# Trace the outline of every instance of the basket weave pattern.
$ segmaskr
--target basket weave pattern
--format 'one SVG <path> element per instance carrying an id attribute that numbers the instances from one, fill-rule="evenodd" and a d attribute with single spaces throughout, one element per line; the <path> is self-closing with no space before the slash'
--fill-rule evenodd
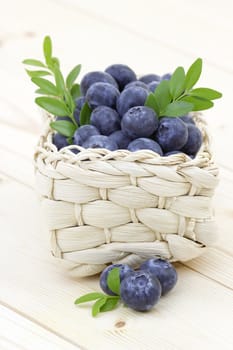
<path id="1" fill-rule="evenodd" d="M 76 276 L 83 276 L 92 275 L 100 272 L 110 263 L 127 263 L 135 268 L 147 258 L 157 256 L 163 257 L 171 261 L 185 261 L 198 256 L 216 240 L 216 231 L 211 199 L 218 181 L 218 170 L 212 159 L 209 143 L 209 139 L 205 123 L 199 116 L 195 116 L 196 122 L 201 130 L 204 138 L 203 146 L 197 157 L 192 160 L 183 154 L 178 154 L 167 157 L 161 157 L 150 150 L 134 152 L 119 150 L 112 152 L 102 149 L 83 149 L 78 146 L 70 146 L 58 151 L 52 143 L 52 132 L 48 125 L 52 117 L 47 114 L 45 129 L 40 139 L 35 155 L 35 168 L 37 189 L 42 199 L 42 206 L 51 235 L 52 251 L 53 255 L 69 263 L 71 273 Z M 77 154 L 71 153 L 70 148 L 76 148 L 82 151 Z"/>

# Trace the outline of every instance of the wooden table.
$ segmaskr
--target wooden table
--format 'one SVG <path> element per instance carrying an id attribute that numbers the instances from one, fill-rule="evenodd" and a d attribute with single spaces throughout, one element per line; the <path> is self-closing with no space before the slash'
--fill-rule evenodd
<path id="1" fill-rule="evenodd" d="M 0 182 L 0 223 L 1 243 L 0 266 L 1 273 L 0 300 L 0 349 L 26 349 L 30 350 L 45 349 L 160 349 L 164 350 L 199 349 L 233 349 L 233 230 L 233 119 L 232 115 L 233 77 L 232 64 L 233 60 L 232 41 L 233 34 L 232 19 L 233 8 L 231 0 L 213 1 L 166 0 L 160 1 L 147 0 L 143 2 L 127 0 L 110 1 L 52 0 L 1 1 L 0 24 Z M 65 72 L 78 63 L 83 63 L 83 75 L 86 71 L 103 69 L 108 65 L 118 62 L 129 64 L 139 73 L 148 72 L 164 73 L 182 65 L 187 68 L 198 56 L 204 59 L 203 77 L 200 85 L 219 89 L 225 97 L 204 114 L 213 135 L 213 147 L 221 173 L 221 181 L 216 193 L 214 202 L 219 230 L 219 241 L 204 256 L 183 264 L 177 264 L 179 279 L 177 286 L 170 294 L 163 298 L 153 311 L 146 314 L 138 313 L 123 307 L 95 318 L 91 318 L 89 306 L 75 307 L 73 303 L 75 298 L 85 293 L 99 290 L 97 278 L 71 279 L 50 255 L 49 237 L 41 215 L 37 196 L 34 190 L 33 152 L 43 124 L 34 101 L 34 88 L 25 73 L 21 61 L 28 57 L 41 58 L 42 41 L 45 34 L 50 34 L 54 40 L 56 54 L 61 58 Z"/>

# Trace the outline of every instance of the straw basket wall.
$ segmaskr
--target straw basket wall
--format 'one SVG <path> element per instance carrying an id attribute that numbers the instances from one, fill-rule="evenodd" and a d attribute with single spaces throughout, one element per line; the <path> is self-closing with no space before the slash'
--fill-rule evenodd
<path id="1" fill-rule="evenodd" d="M 151 151 L 130 152 L 126 150 L 119 150 L 112 152 L 102 149 L 83 149 L 77 146 L 69 146 L 58 151 L 52 143 L 52 131 L 49 126 L 52 116 L 46 115 L 45 129 L 39 141 L 35 156 L 35 164 L 36 186 L 41 197 L 42 207 L 51 236 L 52 254 L 67 263 L 72 274 L 78 277 L 92 275 L 100 272 L 110 263 L 126 263 L 136 268 L 143 260 L 156 256 L 165 258 L 171 261 L 185 261 L 196 257 L 216 240 L 216 230 L 211 199 L 218 181 L 218 170 L 212 159 L 209 143 L 209 138 L 205 123 L 198 115 L 194 117 L 203 134 L 204 140 L 202 149 L 194 160 L 183 154 L 177 154 L 167 157 L 162 157 Z M 81 150 L 77 155 L 72 152 L 71 147 Z"/>

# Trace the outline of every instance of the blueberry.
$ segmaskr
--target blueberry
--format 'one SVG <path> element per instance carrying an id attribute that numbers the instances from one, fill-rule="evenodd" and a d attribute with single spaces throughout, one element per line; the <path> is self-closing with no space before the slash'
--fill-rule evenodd
<path id="1" fill-rule="evenodd" d="M 144 82 L 137 80 L 135 81 L 134 81 L 126 85 L 124 89 L 126 89 L 130 87 L 136 87 L 134 86 L 143 88 L 147 91 L 149 91 L 148 87 Z"/>
<path id="2" fill-rule="evenodd" d="M 105 268 L 102 272 L 100 276 L 100 282 L 99 280 L 100 286 L 105 293 L 109 295 L 116 295 L 115 293 L 110 290 L 107 284 L 107 280 L 109 272 L 114 268 L 119 268 L 120 278 L 120 282 L 127 276 L 130 274 L 134 273 L 134 270 L 129 266 L 125 264 L 114 264 Z"/>
<path id="3" fill-rule="evenodd" d="M 133 139 L 140 137 L 148 137 L 150 136 L 154 133 L 158 126 L 159 122 L 158 123 L 158 118 L 154 111 L 150 108 L 145 106 L 137 106 L 129 109 L 123 116 L 121 123 L 121 127 L 123 132 L 127 135 Z"/>
<path id="4" fill-rule="evenodd" d="M 181 116 L 180 119 L 187 124 L 191 124 L 195 125 L 195 121 L 193 119 L 190 115 L 184 115 L 186 116 Z"/>
<path id="5" fill-rule="evenodd" d="M 167 73 L 163 75 L 162 74 L 161 80 L 170 80 L 172 75 L 171 73 Z"/>
<path id="6" fill-rule="evenodd" d="M 77 145 L 81 145 L 90 137 L 94 135 L 98 135 L 100 134 L 98 130 L 95 126 L 91 125 L 83 125 L 76 130 L 74 134 L 74 144 Z"/>
<path id="7" fill-rule="evenodd" d="M 75 102 L 76 108 L 78 108 L 80 111 L 85 103 L 85 97 L 83 96 L 79 96 L 81 97 L 76 98 Z"/>
<path id="8" fill-rule="evenodd" d="M 162 288 L 162 295 L 164 295 L 172 289 L 175 285 L 177 281 L 177 273 L 175 269 L 170 262 L 167 261 L 162 259 L 157 259 L 151 258 L 143 263 L 140 267 L 141 272 L 142 271 L 146 271 L 159 280 L 160 283 Z"/>
<path id="9" fill-rule="evenodd" d="M 98 71 L 94 71 L 86 74 L 82 79 L 80 85 L 81 93 L 84 95 L 86 95 L 86 93 L 90 86 L 94 84 L 94 83 L 101 82 L 108 83 L 112 85 L 117 88 L 118 88 L 118 86 L 116 82 L 113 78 L 112 76 L 105 72 Z"/>
<path id="10" fill-rule="evenodd" d="M 67 140 L 66 136 L 64 136 L 58 133 L 57 133 L 53 135 L 53 143 L 57 148 L 59 150 L 64 147 L 69 145 L 67 141 Z"/>
<path id="11" fill-rule="evenodd" d="M 140 138 L 133 140 L 128 146 L 128 150 L 133 152 L 144 149 L 144 150 L 147 149 L 151 150 L 157 153 L 162 156 L 163 153 L 161 148 L 159 144 L 153 140 L 146 138 Z"/>
<path id="12" fill-rule="evenodd" d="M 161 295 L 161 286 L 157 278 L 153 278 L 149 272 L 143 271 L 137 271 L 127 276 L 122 280 L 120 289 L 120 293 L 122 301 L 128 306 L 138 311 L 147 311 L 151 309 L 159 300 Z"/>
<path id="13" fill-rule="evenodd" d="M 130 137 L 125 134 L 124 134 L 122 130 L 117 130 L 119 131 L 116 131 L 110 135 L 109 136 L 110 139 L 114 141 L 117 145 L 119 149 L 127 149 L 127 148 L 129 144 L 132 140 Z"/>
<path id="14" fill-rule="evenodd" d="M 171 151 L 164 154 L 164 156 L 169 156 L 174 154 L 183 153 L 179 150 L 180 151 L 175 150 L 173 151 Z"/>
<path id="15" fill-rule="evenodd" d="M 183 147 L 182 147 L 181 151 L 189 155 L 191 155 L 195 156 L 199 150 L 202 144 L 203 139 L 201 131 L 194 125 L 190 124 L 187 124 L 188 132 L 188 137 L 187 141 Z"/>
<path id="16" fill-rule="evenodd" d="M 130 87 L 122 91 L 117 101 L 117 110 L 120 116 L 122 117 L 131 107 L 138 106 L 144 106 L 148 93 L 144 88 L 138 87 Z"/>
<path id="17" fill-rule="evenodd" d="M 149 74 L 145 75 L 139 78 L 139 80 L 145 83 L 146 84 L 148 84 L 152 82 L 153 81 L 160 81 L 161 79 L 161 77 L 159 75 L 155 74 Z"/>
<path id="18" fill-rule="evenodd" d="M 171 151 L 175 150 L 179 150 L 184 146 L 187 141 L 188 137 L 188 130 L 187 126 L 180 118 L 176 117 L 165 117 L 160 120 L 158 128 L 156 134 L 155 139 L 160 145 L 165 153 Z"/>
<path id="19" fill-rule="evenodd" d="M 81 145 L 85 148 L 105 148 L 111 151 L 113 151 L 117 149 L 118 148 L 116 143 L 108 137 L 104 135 L 95 135 L 90 137 Z"/>
<path id="20" fill-rule="evenodd" d="M 152 82 L 148 84 L 148 87 L 151 92 L 154 92 L 157 87 L 160 83 L 159 81 L 152 81 Z"/>
<path id="21" fill-rule="evenodd" d="M 90 107 L 93 109 L 101 105 L 106 106 L 113 108 L 115 108 L 117 99 L 118 98 L 120 94 L 118 90 L 113 85 L 106 83 L 99 82 L 92 85 L 88 90 L 86 94 L 86 99 Z"/>
<path id="22" fill-rule="evenodd" d="M 120 64 L 114 64 L 110 66 L 104 71 L 106 72 L 112 76 L 116 81 L 118 83 L 119 89 L 120 91 L 124 89 L 125 85 L 126 85 L 131 82 L 136 80 L 136 75 L 133 70 L 126 65 Z"/>
<path id="23" fill-rule="evenodd" d="M 109 107 L 105 106 L 100 106 L 95 109 L 94 110 L 91 115 L 90 122 L 93 125 L 100 131 L 100 134 L 108 136 L 109 135 L 115 131 L 119 130 L 120 128 L 120 118 L 117 112 L 113 109 Z"/>

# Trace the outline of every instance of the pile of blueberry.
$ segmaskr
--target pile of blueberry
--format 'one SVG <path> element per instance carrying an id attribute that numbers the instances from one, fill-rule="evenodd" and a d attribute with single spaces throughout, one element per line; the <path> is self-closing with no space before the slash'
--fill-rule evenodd
<path id="1" fill-rule="evenodd" d="M 90 124 L 79 126 L 75 132 L 72 141 L 74 145 L 78 145 L 87 148 L 103 148 L 113 151 L 119 149 L 126 149 L 133 152 L 135 151 L 148 149 L 157 153 L 162 156 L 167 156 L 173 154 L 183 152 L 193 159 L 201 147 L 202 141 L 202 135 L 191 116 L 187 115 L 180 117 L 163 117 L 159 119 L 154 110 L 144 105 L 149 94 L 154 91 L 162 80 L 169 80 L 171 76 L 170 74 L 159 76 L 155 74 L 149 74 L 137 79 L 136 75 L 132 69 L 125 65 L 119 64 L 110 65 L 104 72 L 100 71 L 90 72 L 83 77 L 80 85 L 82 96 L 76 99 L 76 108 L 74 114 L 75 119 L 78 125 L 80 125 L 80 113 L 86 101 L 91 110 L 90 120 Z M 53 139 L 53 143 L 60 149 L 68 145 L 67 138 L 59 133 L 55 133 Z M 57 117 L 57 120 L 70 120 L 69 117 Z"/>

